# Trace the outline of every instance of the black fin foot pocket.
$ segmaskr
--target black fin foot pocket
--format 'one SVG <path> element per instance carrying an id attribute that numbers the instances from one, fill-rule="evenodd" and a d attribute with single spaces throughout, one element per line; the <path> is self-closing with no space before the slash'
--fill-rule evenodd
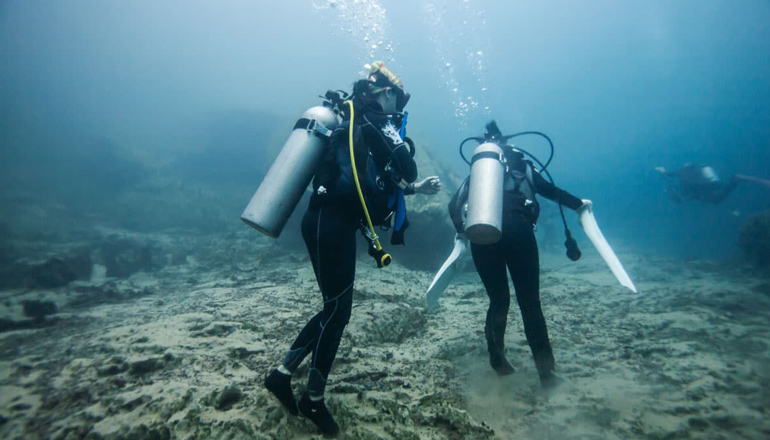
<path id="1" fill-rule="evenodd" d="M 565 383 L 565 380 L 557 375 L 551 370 L 547 371 L 539 372 L 539 376 L 541 385 L 544 390 L 549 391 L 553 390 L 557 388 L 561 385 Z"/>
<path id="2" fill-rule="evenodd" d="M 316 401 L 312 401 L 306 393 L 301 399 L 298 406 L 300 412 L 317 426 L 324 435 L 329 436 L 335 436 L 339 431 L 339 427 L 331 414 L 326 407 L 323 399 Z"/>
<path id="3" fill-rule="evenodd" d="M 512 374 L 516 371 L 514 367 L 510 364 L 503 354 L 502 350 L 494 350 L 490 352 L 490 365 L 495 371 L 498 375 L 503 376 Z"/>
<path id="4" fill-rule="evenodd" d="M 293 415 L 298 415 L 298 409 L 296 400 L 291 387 L 291 376 L 282 373 L 275 369 L 265 378 L 264 385 L 267 390 L 274 395 L 287 410 Z"/>

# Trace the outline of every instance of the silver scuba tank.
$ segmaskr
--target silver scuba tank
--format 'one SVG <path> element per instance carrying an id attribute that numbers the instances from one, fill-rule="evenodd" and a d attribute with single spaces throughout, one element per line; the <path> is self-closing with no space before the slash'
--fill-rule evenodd
<path id="1" fill-rule="evenodd" d="M 340 123 L 340 119 L 331 108 L 317 106 L 309 109 L 302 115 L 243 213 L 241 219 L 248 225 L 273 238 L 278 237 L 312 179 L 317 166 L 323 157 L 328 140 L 332 132 Z"/>
<path id="2" fill-rule="evenodd" d="M 505 173 L 505 158 L 502 149 L 494 143 L 488 142 L 480 145 L 476 148 L 472 157 L 468 199 L 467 218 L 465 226 L 465 232 L 468 239 L 472 242 L 478 244 L 491 244 L 499 241 L 502 234 L 504 177 Z"/>

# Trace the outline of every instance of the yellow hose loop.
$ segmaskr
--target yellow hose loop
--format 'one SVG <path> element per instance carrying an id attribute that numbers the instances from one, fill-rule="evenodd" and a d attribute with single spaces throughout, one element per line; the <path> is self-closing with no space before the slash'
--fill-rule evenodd
<path id="1" fill-rule="evenodd" d="M 351 162 L 353 175 L 359 197 L 367 222 L 371 234 L 371 238 L 375 248 L 377 251 L 381 251 L 382 247 L 376 234 L 366 205 L 365 200 L 358 177 L 354 154 L 354 106 L 352 101 L 348 100 L 344 102 L 349 106 L 350 110 L 349 139 L 349 145 Z"/>

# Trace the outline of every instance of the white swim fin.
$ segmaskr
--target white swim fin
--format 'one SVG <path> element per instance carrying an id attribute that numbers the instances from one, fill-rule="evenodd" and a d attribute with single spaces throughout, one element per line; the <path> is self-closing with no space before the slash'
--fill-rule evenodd
<path id="1" fill-rule="evenodd" d="M 456 272 L 456 263 L 458 259 L 465 251 L 468 243 L 467 239 L 456 236 L 454 248 L 449 256 L 435 276 L 426 293 L 427 306 L 427 310 L 430 311 L 436 307 L 439 299 L 452 280 Z"/>
<path id="2" fill-rule="evenodd" d="M 611 270 L 621 285 L 625 286 L 635 293 L 638 291 L 635 286 L 600 230 L 593 214 L 592 207 L 590 201 L 578 210 L 579 218 L 579 222 L 590 240 L 594 246 Z"/>

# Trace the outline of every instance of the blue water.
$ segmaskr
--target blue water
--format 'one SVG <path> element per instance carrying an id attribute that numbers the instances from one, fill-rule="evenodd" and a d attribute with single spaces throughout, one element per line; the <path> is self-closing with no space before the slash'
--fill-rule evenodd
<path id="1" fill-rule="evenodd" d="M 481 133 L 485 122 L 496 118 L 504 132 L 539 130 L 549 134 L 558 148 L 551 170 L 559 186 L 595 202 L 597 216 L 609 240 L 637 251 L 662 255 L 734 259 L 739 256 L 737 241 L 740 228 L 750 215 L 770 207 L 770 193 L 745 184 L 720 206 L 677 205 L 668 200 L 653 168 L 660 165 L 673 169 L 687 162 L 710 163 L 725 177 L 733 172 L 770 178 L 770 2 L 758 0 L 656 1 L 403 1 L 301 0 L 289 2 L 239 1 L 217 2 L 194 1 L 138 2 L 8 0 L 0 3 L 0 164 L 4 213 L 15 203 L 32 203 L 49 198 L 109 201 L 113 193 L 149 178 L 165 178 L 180 185 L 197 185 L 212 181 L 241 183 L 251 190 L 227 195 L 237 218 L 237 200 L 246 203 L 266 166 L 253 160 L 254 177 L 242 158 L 256 157 L 249 149 L 279 145 L 293 118 L 318 101 L 317 96 L 330 88 L 347 89 L 364 72 L 363 64 L 382 58 L 401 76 L 410 94 L 410 130 L 419 141 L 427 142 L 460 171 L 463 166 L 456 151 L 460 139 Z M 547 150 L 534 138 L 520 144 L 545 157 Z"/>

